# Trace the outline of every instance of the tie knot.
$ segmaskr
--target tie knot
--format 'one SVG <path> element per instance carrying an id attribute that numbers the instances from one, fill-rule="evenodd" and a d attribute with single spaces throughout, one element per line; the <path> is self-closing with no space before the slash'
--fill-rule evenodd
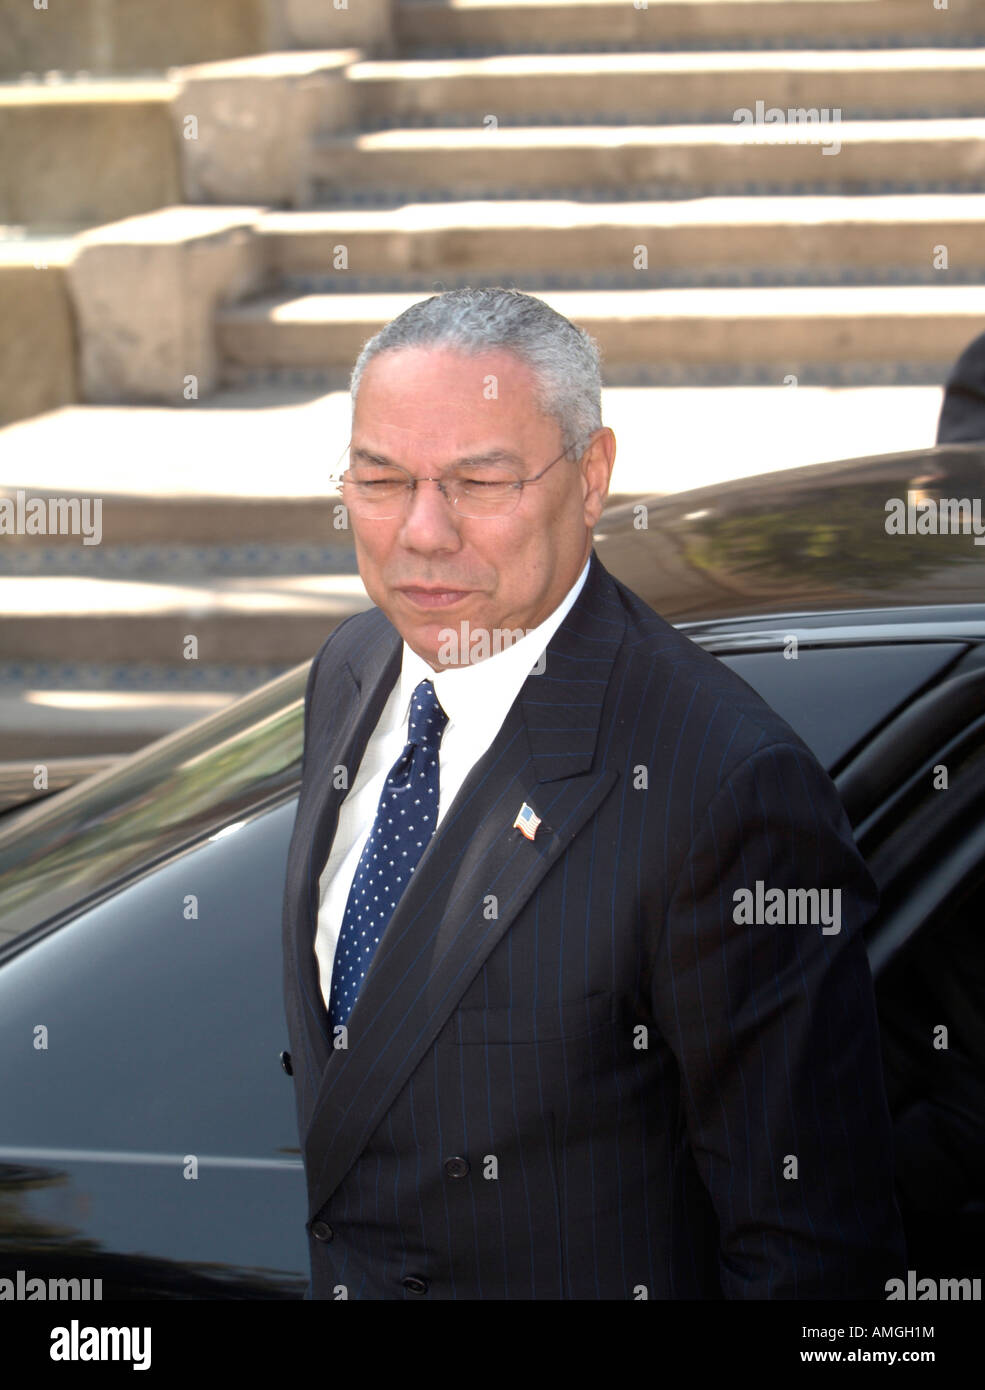
<path id="1" fill-rule="evenodd" d="M 432 682 L 428 680 L 422 680 L 412 694 L 409 722 L 408 741 L 422 747 L 438 747 L 448 717 L 437 698 Z"/>

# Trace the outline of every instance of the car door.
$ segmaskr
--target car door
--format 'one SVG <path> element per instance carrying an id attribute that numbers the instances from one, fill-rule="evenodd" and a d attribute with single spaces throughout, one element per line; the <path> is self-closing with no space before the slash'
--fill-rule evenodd
<path id="1" fill-rule="evenodd" d="M 922 1278 L 980 1278 L 985 1229 L 985 756 L 985 648 L 977 647 L 954 667 L 947 678 L 898 713 L 845 767 L 837 780 L 862 850 L 881 891 L 882 907 L 869 932 L 869 953 L 875 975 L 887 1093 L 894 1122 L 898 1197 L 908 1238 L 909 1264 Z"/>
<path id="2" fill-rule="evenodd" d="M 103 1297 L 301 1297 L 307 1284 L 306 1194 L 297 1136 L 293 1083 L 279 1060 L 286 1038 L 281 989 L 281 911 L 284 865 L 296 802 L 291 798 L 219 829 L 36 938 L 0 968 L 0 1163 L 0 1273 L 8 1277 L 23 1268 L 29 1277 L 103 1278 Z"/>
<path id="3" fill-rule="evenodd" d="M 985 685 L 985 643 L 965 615 L 951 611 L 949 624 L 897 613 L 891 623 L 858 616 L 838 629 L 835 615 L 803 624 L 793 618 L 772 634 L 753 624 L 702 625 L 703 640 L 792 724 L 834 776 L 864 856 L 881 892 L 881 907 L 866 933 L 879 1017 L 886 1091 L 894 1126 L 897 1194 L 907 1238 L 910 1265 L 922 1278 L 980 1278 L 985 1231 Z"/>

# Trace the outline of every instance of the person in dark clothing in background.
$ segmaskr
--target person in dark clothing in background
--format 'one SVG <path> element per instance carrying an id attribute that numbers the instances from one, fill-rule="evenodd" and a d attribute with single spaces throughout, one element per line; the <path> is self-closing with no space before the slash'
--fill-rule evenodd
<path id="1" fill-rule="evenodd" d="M 937 430 L 936 444 L 944 444 L 985 441 L 985 331 L 968 345 L 955 362 L 947 379 Z"/>

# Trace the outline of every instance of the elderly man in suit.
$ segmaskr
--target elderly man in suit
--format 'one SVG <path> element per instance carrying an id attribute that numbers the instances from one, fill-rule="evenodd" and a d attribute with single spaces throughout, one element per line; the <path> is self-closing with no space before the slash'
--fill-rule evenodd
<path id="1" fill-rule="evenodd" d="M 615 436 L 601 424 L 599 354 L 590 337 L 536 298 L 509 289 L 452 290 L 412 306 L 368 341 L 354 367 L 352 435 L 340 482 L 363 582 L 376 607 L 341 624 L 316 655 L 307 684 L 302 788 L 288 862 L 284 912 L 285 997 L 308 1200 L 312 1299 L 559 1299 L 884 1297 L 885 1282 L 905 1270 L 872 986 L 861 932 L 877 898 L 830 780 L 795 733 L 740 679 L 670 626 L 602 567 L 591 545 L 611 476 Z M 823 920 L 791 922 L 762 904 L 807 899 L 840 905 Z"/>

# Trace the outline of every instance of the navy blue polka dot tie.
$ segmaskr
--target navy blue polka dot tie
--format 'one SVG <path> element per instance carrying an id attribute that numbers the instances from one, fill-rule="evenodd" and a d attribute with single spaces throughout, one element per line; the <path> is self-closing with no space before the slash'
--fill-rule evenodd
<path id="1" fill-rule="evenodd" d="M 335 952 L 330 991 L 329 1020 L 332 1027 L 346 1022 L 376 949 L 400 897 L 435 830 L 439 806 L 439 745 L 448 717 L 438 701 L 431 680 L 424 680 L 415 688 L 411 701 L 407 743 L 384 783 L 373 828 L 362 851 L 351 886 Z"/>

